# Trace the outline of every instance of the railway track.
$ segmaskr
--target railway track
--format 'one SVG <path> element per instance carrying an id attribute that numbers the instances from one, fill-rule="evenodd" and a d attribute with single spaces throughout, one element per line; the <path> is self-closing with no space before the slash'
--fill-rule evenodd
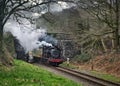
<path id="1" fill-rule="evenodd" d="M 56 70 L 62 72 L 62 74 L 66 74 L 72 76 L 71 78 L 75 77 L 74 78 L 76 77 L 77 78 L 79 82 L 83 84 L 83 86 L 120 86 L 120 83 L 117 83 L 102 79 L 88 74 L 84 73 L 71 69 L 63 67 L 55 67 L 47 65 L 41 64 L 34 64 L 38 66 L 42 65 L 42 67 L 48 67 L 50 69 Z"/>
<path id="2" fill-rule="evenodd" d="M 116 83 L 106 80 L 99 78 L 98 78 L 94 76 L 83 73 L 70 69 L 62 67 L 56 67 L 57 70 L 70 74 L 70 75 L 78 77 L 80 80 L 81 78 L 87 81 L 92 82 L 92 84 L 96 84 L 92 86 L 120 86 L 120 83 Z"/>

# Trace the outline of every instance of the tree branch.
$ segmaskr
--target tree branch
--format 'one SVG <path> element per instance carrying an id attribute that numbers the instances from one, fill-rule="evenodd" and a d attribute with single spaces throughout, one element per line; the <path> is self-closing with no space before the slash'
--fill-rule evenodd
<path id="1" fill-rule="evenodd" d="M 29 0 L 25 1 L 23 3 L 19 4 L 12 9 L 8 14 L 4 20 L 3 23 L 3 27 L 4 25 L 12 14 L 14 13 L 17 8 L 27 3 L 28 3 Z"/>

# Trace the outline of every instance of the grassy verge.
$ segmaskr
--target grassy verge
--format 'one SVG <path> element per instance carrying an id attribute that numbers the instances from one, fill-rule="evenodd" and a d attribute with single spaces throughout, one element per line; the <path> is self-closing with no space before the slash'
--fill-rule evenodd
<path id="1" fill-rule="evenodd" d="M 100 78 L 114 82 L 120 83 L 120 78 L 114 76 L 109 74 L 102 73 L 95 71 L 91 71 L 91 74 Z"/>
<path id="2" fill-rule="evenodd" d="M 4 68 L 0 69 L 0 86 L 81 86 L 81 85 L 76 83 L 72 81 L 67 79 L 60 76 L 54 75 L 54 74 L 47 71 L 43 69 L 36 66 L 34 66 L 32 65 L 21 61 L 15 60 L 15 66 L 14 66 L 11 68 L 6 68 L 6 69 Z"/>

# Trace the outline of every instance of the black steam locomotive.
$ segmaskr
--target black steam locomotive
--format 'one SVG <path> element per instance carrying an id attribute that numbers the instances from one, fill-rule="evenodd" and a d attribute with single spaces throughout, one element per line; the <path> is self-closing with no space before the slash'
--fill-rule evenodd
<path id="1" fill-rule="evenodd" d="M 58 48 L 58 46 L 44 46 L 40 49 L 42 49 L 42 55 L 38 57 L 39 56 L 35 56 L 34 57 L 33 52 L 31 54 L 27 53 L 26 54 L 23 47 L 22 47 L 17 39 L 14 40 L 16 54 L 16 58 L 22 60 L 29 62 L 37 62 L 35 61 L 45 63 L 55 66 L 57 66 L 63 62 L 63 59 L 61 55 L 61 50 L 62 49 Z M 31 59 L 30 58 L 32 55 L 33 57 L 32 61 L 30 61 Z"/>
<path id="2" fill-rule="evenodd" d="M 56 46 L 51 46 L 53 47 L 48 46 L 44 46 L 43 48 L 43 52 L 42 56 L 43 58 L 42 59 L 46 61 L 48 63 L 52 65 L 57 66 L 63 62 L 63 59 L 61 55 L 61 49 Z"/>

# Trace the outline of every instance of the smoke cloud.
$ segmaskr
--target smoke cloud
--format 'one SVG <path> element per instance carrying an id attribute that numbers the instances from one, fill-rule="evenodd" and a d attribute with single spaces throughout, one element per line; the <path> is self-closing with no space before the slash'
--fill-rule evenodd
<path id="1" fill-rule="evenodd" d="M 23 24 L 19 24 L 18 22 L 11 20 L 10 20 L 5 24 L 4 28 L 4 32 L 9 32 L 15 37 L 19 40 L 20 43 L 24 48 L 26 52 L 26 53 L 35 49 L 37 49 L 43 46 L 51 46 L 53 45 L 44 41 L 45 40 L 39 41 L 40 37 L 42 39 L 46 37 L 47 36 L 46 31 L 46 29 L 36 29 L 34 24 L 33 26 L 28 20 L 24 19 L 22 19 Z"/>

